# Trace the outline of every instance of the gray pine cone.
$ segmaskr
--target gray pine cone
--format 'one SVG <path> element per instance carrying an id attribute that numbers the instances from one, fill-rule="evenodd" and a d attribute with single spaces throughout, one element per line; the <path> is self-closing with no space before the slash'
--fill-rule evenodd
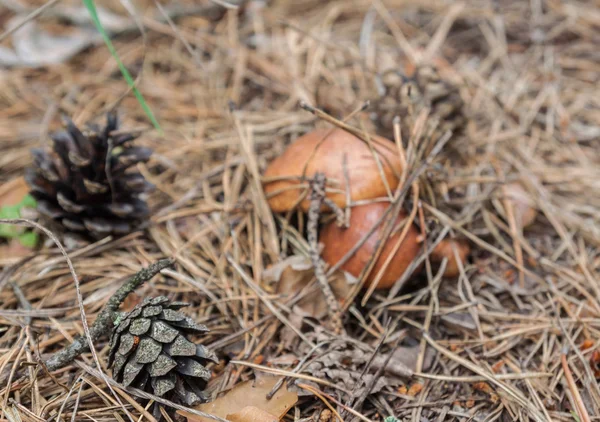
<path id="1" fill-rule="evenodd" d="M 147 298 L 128 313 L 116 324 L 111 337 L 108 364 L 112 369 L 113 378 L 124 385 L 134 387 L 164 398 L 192 406 L 207 400 L 204 390 L 212 374 L 205 366 L 208 360 L 218 362 L 216 355 L 201 344 L 195 344 L 186 337 L 187 333 L 199 334 L 208 332 L 207 327 L 197 323 L 191 318 L 179 312 L 179 309 L 189 304 L 181 302 L 172 302 L 164 296 L 153 298 Z M 156 405 L 153 411 L 156 417 L 160 420 L 160 409 Z"/>

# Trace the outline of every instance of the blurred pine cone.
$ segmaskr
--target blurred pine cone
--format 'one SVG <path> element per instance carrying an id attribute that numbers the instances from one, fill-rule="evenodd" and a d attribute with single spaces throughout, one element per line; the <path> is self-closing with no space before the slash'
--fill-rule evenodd
<path id="1" fill-rule="evenodd" d="M 400 116 L 403 136 L 407 138 L 408 134 L 404 135 L 405 128 L 412 128 L 419 112 L 425 107 L 430 107 L 429 119 L 435 119 L 435 133 L 437 138 L 449 130 L 455 133 L 462 128 L 466 121 L 464 113 L 464 103 L 460 95 L 458 87 L 447 81 L 442 79 L 434 66 L 419 66 L 409 78 L 398 71 L 388 71 L 382 75 L 381 80 L 383 95 L 374 103 L 377 123 L 385 130 L 393 134 L 393 120 L 395 116 Z"/>
<path id="2" fill-rule="evenodd" d="M 107 366 L 112 367 L 113 378 L 124 385 L 134 387 L 175 402 L 181 402 L 190 407 L 208 399 L 203 392 L 212 373 L 205 367 L 208 360 L 217 361 L 215 354 L 202 345 L 194 343 L 187 339 L 186 333 L 202 334 L 208 331 L 206 326 L 198 324 L 177 310 L 189 305 L 181 302 L 172 302 L 164 296 L 153 298 L 147 298 L 119 321 L 112 332 Z M 155 404 L 153 411 L 155 418 L 161 419 L 160 408 Z"/>
<path id="3" fill-rule="evenodd" d="M 150 148 L 130 146 L 130 142 L 137 137 L 132 134 L 113 134 L 119 127 L 116 114 L 109 113 L 104 129 L 91 124 L 87 131 L 81 132 L 69 118 L 66 123 L 66 130 L 51 134 L 52 149 L 33 149 L 34 167 L 27 169 L 26 178 L 32 194 L 38 201 L 38 212 L 44 217 L 60 223 L 67 231 L 88 234 L 94 238 L 101 238 L 111 234 L 118 235 L 126 234 L 139 227 L 149 214 L 148 206 L 140 196 L 154 188 L 134 167 L 138 162 L 147 162 L 152 152 Z"/>

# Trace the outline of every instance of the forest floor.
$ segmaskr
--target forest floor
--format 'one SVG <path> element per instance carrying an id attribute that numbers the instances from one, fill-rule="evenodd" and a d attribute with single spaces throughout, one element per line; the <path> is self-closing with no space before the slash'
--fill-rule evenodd
<path id="1" fill-rule="evenodd" d="M 226 10 L 212 3 L 136 1 L 136 23 L 119 1 L 98 2 L 112 14 L 115 47 L 163 130 L 155 130 L 122 76 L 113 57 L 86 20 L 73 18 L 81 2 L 64 0 L 53 3 L 24 30 L 77 39 L 91 33 L 88 45 L 73 54 L 49 37 L 36 40 L 20 35 L 32 50 L 15 62 L 0 64 L 0 202 L 32 162 L 30 150 L 48 144 L 48 134 L 61 128 L 61 113 L 78 123 L 102 122 L 107 111 L 117 108 L 125 129 L 141 131 L 137 144 L 155 149 L 151 160 L 138 168 L 156 188 L 148 200 L 152 211 L 148 227 L 120 238 L 109 237 L 92 244 L 67 244 L 78 284 L 56 244 L 40 232 L 43 244 L 32 250 L 6 240 L 0 246 L 0 421 L 73 421 L 153 420 L 127 390 L 105 381 L 108 335 L 93 344 L 100 366 L 88 351 L 64 367 L 48 374 L 43 364 L 84 332 L 82 317 L 91 325 L 114 292 L 130 276 L 166 256 L 176 261 L 126 299 L 121 308 L 128 311 L 144 298 L 163 295 L 192 304 L 184 312 L 211 329 L 200 341 L 216 352 L 220 363 L 211 364 L 210 396 L 225 397 L 248 380 L 264 380 L 265 374 L 288 376 L 285 388 L 297 396 L 278 396 L 287 421 L 365 420 L 455 421 L 591 421 L 600 418 L 600 243 L 600 13 L 594 2 L 569 0 L 507 1 L 365 0 L 247 1 L 242 8 Z M 406 176 L 415 182 L 402 207 L 422 222 L 421 231 L 469 241 L 470 255 L 455 277 L 440 277 L 421 251 L 424 266 L 390 290 L 363 291 L 342 310 L 343 332 L 335 333 L 330 323 L 333 315 L 303 263 L 310 258 L 310 246 L 298 216 L 271 213 L 261 186 L 264 169 L 291 141 L 314 128 L 333 126 L 298 105 L 306 103 L 367 132 L 392 137 L 378 126 L 375 106 L 382 94 L 380 77 L 387 71 L 405 71 L 417 65 L 432 65 L 459 90 L 466 119 L 442 148 L 426 159 L 408 148 Z M 41 0 L 17 2 L 0 1 L 0 28 L 44 5 Z M 27 66 L 45 57 L 54 44 L 62 60 L 55 65 Z M 2 37 L 0 47 L 15 48 L 18 31 Z M 314 306 L 298 301 L 309 293 Z M 291 285 L 285 294 L 277 284 L 285 281 Z M 519 199 L 507 196 L 518 185 Z M 524 228 L 526 212 L 534 220 Z"/>

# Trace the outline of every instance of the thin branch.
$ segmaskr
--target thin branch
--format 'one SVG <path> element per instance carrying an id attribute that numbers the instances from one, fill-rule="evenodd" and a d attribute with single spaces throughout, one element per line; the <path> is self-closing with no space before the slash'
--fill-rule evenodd
<path id="1" fill-rule="evenodd" d="M 115 315 L 119 307 L 126 297 L 144 283 L 152 278 L 162 270 L 173 265 L 174 259 L 162 259 L 146 268 L 144 268 L 134 275 L 110 297 L 108 301 L 90 328 L 90 336 L 93 342 L 105 334 L 112 328 Z M 88 340 L 84 337 L 77 337 L 73 343 L 63 350 L 56 354 L 45 363 L 49 371 L 54 371 L 63 367 L 72 362 L 75 358 L 88 349 Z"/>
<path id="2" fill-rule="evenodd" d="M 325 264 L 320 255 L 318 240 L 318 226 L 321 207 L 326 197 L 325 187 L 326 181 L 324 174 L 320 173 L 316 173 L 311 184 L 310 206 L 308 212 L 308 241 L 310 249 L 309 254 L 314 268 L 315 276 L 324 296 L 330 311 L 332 312 L 332 322 L 335 333 L 342 333 L 343 327 L 341 316 L 341 309 L 329 283 L 325 269 Z M 343 214 L 340 209 L 341 218 L 338 216 L 338 223 L 343 224 Z"/>

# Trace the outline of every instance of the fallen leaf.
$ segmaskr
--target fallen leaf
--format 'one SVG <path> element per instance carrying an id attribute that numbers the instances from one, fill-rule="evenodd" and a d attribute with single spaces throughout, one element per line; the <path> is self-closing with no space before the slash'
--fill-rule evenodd
<path id="1" fill-rule="evenodd" d="M 444 323 L 449 327 L 457 331 L 467 330 L 470 331 L 477 331 L 477 326 L 475 321 L 471 315 L 467 313 L 452 312 L 441 316 L 440 320 Z"/>
<path id="2" fill-rule="evenodd" d="M 341 390 L 329 390 L 329 387 L 325 387 L 325 391 L 339 397 L 340 391 L 353 392 L 358 396 L 377 393 L 386 387 L 396 387 L 403 383 L 399 378 L 412 375 L 412 371 L 401 362 L 395 362 L 389 363 L 386 369 L 393 369 L 394 374 L 386 370 L 386 375 L 382 375 L 376 378 L 376 366 L 380 366 L 383 362 L 379 360 L 382 356 L 377 356 L 373 362 L 368 372 L 363 371 L 371 360 L 373 352 L 370 348 L 361 344 L 336 339 L 327 345 L 327 353 L 318 356 L 309 362 L 301 372 L 320 379 L 324 379 L 333 383 Z M 309 391 L 302 390 L 302 395 L 313 395 Z M 317 338 L 315 342 L 321 340 Z"/>
<path id="3" fill-rule="evenodd" d="M 264 278 L 266 282 L 276 282 L 275 289 L 277 293 L 292 296 L 299 293 L 313 281 L 314 277 L 314 271 L 311 263 L 309 259 L 302 256 L 295 255 L 287 258 L 273 265 L 264 272 Z M 321 319 L 330 314 L 326 300 L 323 294 L 317 285 L 313 285 L 311 292 L 307 294 L 294 306 L 294 310 L 303 316 Z M 348 295 L 351 285 L 344 272 L 339 271 L 332 275 L 329 279 L 330 285 L 336 298 L 341 299 Z"/>
<path id="4" fill-rule="evenodd" d="M 258 408 L 254 406 L 245 406 L 241 411 L 228 415 L 227 415 L 226 419 L 232 422 L 278 422 L 280 419 L 270 413 Z"/>
<path id="5" fill-rule="evenodd" d="M 372 366 L 378 369 L 387 361 L 385 372 L 390 375 L 401 377 L 408 377 L 412 376 L 412 371 L 416 371 L 417 362 L 421 353 L 420 347 L 416 346 L 399 346 L 394 352 L 391 358 L 388 361 L 388 354 L 382 354 L 375 357 Z M 425 350 L 425 354 L 423 362 L 422 370 L 426 370 L 429 369 L 435 356 L 435 352 L 432 348 L 428 347 Z"/>
<path id="6" fill-rule="evenodd" d="M 101 42 L 101 36 L 91 28 L 72 28 L 68 35 L 53 35 L 45 31 L 34 21 L 30 21 L 14 32 L 11 40 L 15 50 L 0 46 L 0 65 L 9 66 L 29 67 L 33 68 L 63 62 L 90 45 L 97 42 Z M 9 28 L 20 21 L 23 17 L 17 16 L 7 24 Z"/>
<path id="7" fill-rule="evenodd" d="M 73 25 L 68 25 L 61 26 L 62 34 L 54 34 L 46 30 L 39 21 L 30 21 L 24 24 L 11 35 L 13 49 L 0 46 L 0 65 L 9 66 L 29 67 L 33 68 L 53 64 L 62 63 L 89 46 L 102 42 L 102 37 L 93 26 L 88 12 L 85 7 L 71 6 L 63 6 L 61 18 L 67 17 Z M 97 12 L 105 30 L 111 34 L 122 31 L 131 26 L 130 20 L 115 14 L 97 5 Z M 17 15 L 6 24 L 7 28 L 20 24 L 25 16 Z"/>
<path id="8" fill-rule="evenodd" d="M 0 243 L 0 265 L 4 265 L 12 262 L 16 259 L 22 258 L 26 256 L 33 251 L 29 248 L 24 246 L 16 239 L 11 239 L 6 243 Z"/>
<path id="9" fill-rule="evenodd" d="M 29 192 L 29 189 L 23 177 L 20 177 L 9 181 L 0 186 L 0 207 L 7 206 L 12 206 L 20 203 Z"/>
<path id="10" fill-rule="evenodd" d="M 277 421 L 283 417 L 298 400 L 298 395 L 294 392 L 289 392 L 285 383 L 269 401 L 266 396 L 281 377 L 261 376 L 255 380 L 243 382 L 235 386 L 220 397 L 211 402 L 198 405 L 195 409 L 209 414 L 227 419 L 231 421 L 246 422 L 262 420 L 269 422 L 272 420 Z M 252 416 L 257 415 L 256 411 L 250 411 L 247 407 L 253 407 L 265 413 L 275 419 L 230 419 L 230 416 L 239 418 L 245 415 Z M 212 422 L 212 419 L 205 418 L 182 411 L 177 412 L 186 417 L 188 422 Z"/>
<path id="11" fill-rule="evenodd" d="M 36 233 L 24 229 L 24 228 L 12 225 L 0 225 L 0 260 L 4 262 L 10 261 L 16 258 L 21 258 L 29 254 L 38 241 L 38 237 Z M 22 207 L 28 207 L 35 203 L 29 195 L 29 189 L 23 177 L 19 177 L 11 180 L 0 186 L 0 218 L 20 218 Z"/>

